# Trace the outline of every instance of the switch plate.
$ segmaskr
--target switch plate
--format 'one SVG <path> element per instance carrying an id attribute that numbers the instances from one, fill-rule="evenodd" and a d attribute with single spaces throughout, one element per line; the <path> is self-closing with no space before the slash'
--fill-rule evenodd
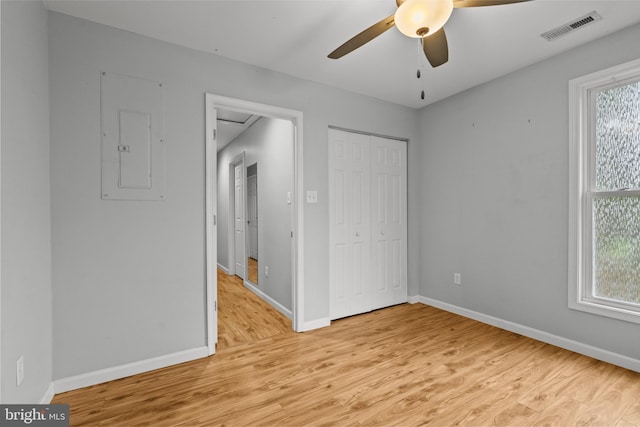
<path id="1" fill-rule="evenodd" d="M 265 277 L 269 278 L 267 277 L 269 277 L 269 267 L 267 266 L 266 265 L 264 271 Z"/>
<path id="2" fill-rule="evenodd" d="M 16 364 L 16 386 L 20 386 L 22 383 L 24 379 L 24 357 L 20 356 L 17 361 Z"/>
<path id="3" fill-rule="evenodd" d="M 454 273 L 454 284 L 459 285 L 461 285 L 461 274 L 459 273 Z"/>
<path id="4" fill-rule="evenodd" d="M 308 190 L 306 195 L 307 203 L 318 203 L 318 194 L 316 190 Z"/>
<path id="5" fill-rule="evenodd" d="M 291 192 L 287 192 L 287 204 L 292 204 L 292 194 Z"/>

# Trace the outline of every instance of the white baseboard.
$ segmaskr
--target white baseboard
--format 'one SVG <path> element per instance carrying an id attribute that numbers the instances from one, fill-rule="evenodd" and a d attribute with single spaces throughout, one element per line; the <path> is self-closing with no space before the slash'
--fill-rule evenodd
<path id="1" fill-rule="evenodd" d="M 219 263 L 218 262 L 217 267 L 220 269 L 226 274 L 227 274 L 228 276 L 229 272 L 228 268 L 224 266 Z"/>
<path id="2" fill-rule="evenodd" d="M 600 360 L 609 363 L 635 371 L 640 373 L 640 360 L 599 348 L 516 323 L 505 320 L 471 310 L 430 298 L 419 296 L 419 302 L 475 320 L 537 340 L 543 342 Z"/>
<path id="3" fill-rule="evenodd" d="M 54 395 L 54 383 L 52 382 L 51 381 L 45 393 L 41 399 L 40 398 L 39 404 L 50 404 L 53 399 Z"/>
<path id="4" fill-rule="evenodd" d="M 320 318 L 322 319 L 317 319 L 312 321 L 306 322 L 302 322 L 300 329 L 296 332 L 305 332 L 330 326 L 331 322 L 332 321 L 328 318 Z"/>
<path id="5" fill-rule="evenodd" d="M 205 346 L 152 358 L 119 366 L 94 371 L 66 378 L 55 380 L 53 384 L 53 389 L 56 394 L 106 382 L 166 367 L 201 358 L 208 357 L 208 348 Z"/>
<path id="6" fill-rule="evenodd" d="M 292 312 L 288 309 L 265 293 L 260 289 L 254 285 L 245 280 L 244 282 L 244 286 L 256 295 L 288 318 L 292 320 Z"/>
<path id="7" fill-rule="evenodd" d="M 418 295 L 414 295 L 416 296 L 409 296 L 407 302 L 410 304 L 415 304 L 421 302 L 420 299 L 421 297 Z"/>

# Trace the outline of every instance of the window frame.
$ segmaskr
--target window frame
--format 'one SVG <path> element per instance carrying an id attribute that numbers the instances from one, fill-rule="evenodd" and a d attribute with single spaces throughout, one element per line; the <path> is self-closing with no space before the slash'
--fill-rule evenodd
<path id="1" fill-rule="evenodd" d="M 640 81 L 640 59 L 586 75 L 569 81 L 569 182 L 568 305 L 570 309 L 578 310 L 640 324 L 640 304 L 625 303 L 592 295 L 593 255 L 592 224 L 594 199 L 601 197 L 629 197 L 640 196 L 640 189 L 630 190 L 596 191 L 595 186 L 595 109 L 595 95 L 600 91 Z"/>

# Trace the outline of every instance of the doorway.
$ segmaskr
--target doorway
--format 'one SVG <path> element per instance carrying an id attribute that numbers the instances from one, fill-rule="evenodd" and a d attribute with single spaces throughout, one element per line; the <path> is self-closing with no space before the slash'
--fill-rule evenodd
<path id="1" fill-rule="evenodd" d="M 291 218 L 289 242 L 291 250 L 291 265 L 289 273 L 291 277 L 291 317 L 293 330 L 298 331 L 303 330 L 303 242 L 302 169 L 303 164 L 302 157 L 303 140 L 302 135 L 302 112 L 210 94 L 206 94 L 205 101 L 207 130 L 206 134 L 207 142 L 206 164 L 207 172 L 206 199 L 207 225 L 207 341 L 210 354 L 214 353 L 217 340 L 217 266 L 218 254 L 216 249 L 218 232 L 217 225 L 218 206 L 216 201 L 217 193 L 217 153 L 216 149 L 217 131 L 217 111 L 221 109 L 229 111 L 248 113 L 270 118 L 285 120 L 291 123 L 293 136 L 293 152 L 290 160 L 293 165 L 293 190 L 288 195 L 291 205 Z M 261 180 L 256 174 L 257 188 Z M 246 180 L 243 189 L 247 191 Z M 260 246 L 258 237 L 257 244 L 258 251 Z M 244 257 L 245 269 L 247 257 Z M 245 244 L 247 237 L 245 232 Z M 260 213 L 258 208 L 258 219 Z"/>

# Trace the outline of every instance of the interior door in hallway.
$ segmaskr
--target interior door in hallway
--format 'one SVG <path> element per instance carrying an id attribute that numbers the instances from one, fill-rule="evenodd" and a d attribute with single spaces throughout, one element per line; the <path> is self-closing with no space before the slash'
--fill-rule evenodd
<path id="1" fill-rule="evenodd" d="M 249 256 L 255 260 L 258 260 L 258 213 L 257 190 L 257 175 L 252 175 L 247 177 L 247 211 L 248 215 L 247 222 L 248 226 Z"/>
<path id="2" fill-rule="evenodd" d="M 235 179 L 234 184 L 234 215 L 235 257 L 235 274 L 244 279 L 245 275 L 245 256 L 244 213 L 244 194 L 243 183 L 244 163 L 234 165 L 234 175 Z"/>

